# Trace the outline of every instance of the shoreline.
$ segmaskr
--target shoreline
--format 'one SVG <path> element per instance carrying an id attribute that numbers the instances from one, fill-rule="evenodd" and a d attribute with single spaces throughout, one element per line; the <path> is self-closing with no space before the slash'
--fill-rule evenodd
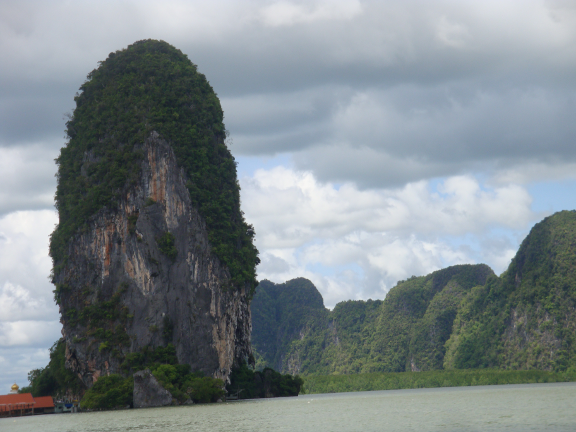
<path id="1" fill-rule="evenodd" d="M 535 370 L 522 370 L 471 369 L 473 370 L 442 370 L 418 372 L 380 372 L 340 375 L 312 375 L 304 376 L 303 394 L 322 394 L 388 390 L 438 388 L 522 384 L 576 382 L 576 372 L 554 372 Z"/>

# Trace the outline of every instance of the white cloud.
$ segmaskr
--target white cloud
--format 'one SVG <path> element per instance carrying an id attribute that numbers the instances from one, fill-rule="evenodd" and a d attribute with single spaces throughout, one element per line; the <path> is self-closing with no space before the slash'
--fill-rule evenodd
<path id="1" fill-rule="evenodd" d="M 279 166 L 269 170 L 257 170 L 253 178 L 242 178 L 242 198 L 247 220 L 257 228 L 256 243 L 263 255 L 258 276 L 279 282 L 298 276 L 308 277 L 317 285 L 329 306 L 350 298 L 382 297 L 399 280 L 414 275 L 423 275 L 450 265 L 465 263 L 485 262 L 499 272 L 505 269 L 518 243 L 491 232 L 495 229 L 504 229 L 514 232 L 524 232 L 537 216 L 531 210 L 531 197 L 523 187 L 511 184 L 488 188 L 473 177 L 461 176 L 444 179 L 435 187 L 429 182 L 421 181 L 396 189 L 360 190 L 352 183 L 337 185 L 319 182 L 312 174 Z M 477 245 L 477 251 L 468 244 Z"/>
<path id="2" fill-rule="evenodd" d="M 0 347 L 24 346 L 25 347 L 45 347 L 51 345 L 61 337 L 61 333 L 62 325 L 57 321 L 24 321 L 0 322 Z"/>
<path id="3" fill-rule="evenodd" d="M 438 24 L 436 36 L 439 41 L 450 47 L 457 48 L 464 47 L 466 41 L 470 36 L 468 29 L 464 25 L 452 22 L 445 16 L 443 16 Z"/>
<path id="4" fill-rule="evenodd" d="M 0 232 L 4 239 L 0 241 L 0 286 L 4 292 L 15 292 L 21 289 L 25 289 L 38 301 L 47 297 L 51 297 L 52 286 L 48 279 L 51 267 L 51 260 L 48 255 L 48 248 L 49 236 L 58 220 L 56 212 L 48 210 L 40 211 L 25 211 L 10 213 L 0 219 Z"/>
<path id="5" fill-rule="evenodd" d="M 49 348 L 33 348 L 18 346 L 6 348 L 0 347 L 0 394 L 7 394 L 10 390 L 11 385 L 15 383 L 22 387 L 28 385 L 27 375 L 31 370 L 45 367 L 49 361 Z M 50 342 L 47 347 L 53 346 Z"/>
<path id="6" fill-rule="evenodd" d="M 483 190 L 477 179 L 469 176 L 452 177 L 443 181 L 435 191 L 431 191 L 429 182 L 421 181 L 396 189 L 380 189 L 360 190 L 351 183 L 345 183 L 336 188 L 335 184 L 318 182 L 311 172 L 296 171 L 279 166 L 270 170 L 258 170 L 252 179 L 243 179 L 243 205 L 248 216 L 260 232 L 259 242 L 265 247 L 284 246 L 299 246 L 317 237 L 338 238 L 355 231 L 376 232 L 393 231 L 397 232 L 445 235 L 461 235 L 467 232 L 480 232 L 493 225 L 498 225 L 514 228 L 525 225 L 534 217 L 530 209 L 531 197 L 522 186 L 508 185 Z"/>
<path id="7" fill-rule="evenodd" d="M 41 309 L 43 303 L 31 295 L 30 291 L 19 285 L 14 285 L 6 280 L 3 287 L 0 287 L 0 321 L 9 321 L 21 319 L 30 316 L 36 317 L 43 312 Z"/>
<path id="8" fill-rule="evenodd" d="M 6 393 L 14 382 L 22 386 L 27 385 L 27 373 L 33 369 L 44 367 L 48 364 L 48 348 L 61 337 L 58 307 L 54 304 L 52 291 L 53 287 L 48 278 L 51 267 L 51 261 L 48 255 L 48 237 L 58 219 L 56 213 L 52 210 L 13 212 L 0 218 L 0 393 Z"/>
<path id="9" fill-rule="evenodd" d="M 12 212 L 24 210 L 54 209 L 54 194 L 56 183 L 54 175 L 57 169 L 54 160 L 59 152 L 52 146 L 40 144 L 28 145 L 28 146 L 0 148 L 0 183 L 2 187 L 0 191 L 0 216 Z"/>

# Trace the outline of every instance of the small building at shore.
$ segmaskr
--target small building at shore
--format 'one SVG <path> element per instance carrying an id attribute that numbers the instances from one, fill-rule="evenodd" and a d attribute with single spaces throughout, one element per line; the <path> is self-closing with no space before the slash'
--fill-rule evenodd
<path id="1" fill-rule="evenodd" d="M 16 383 L 11 387 L 11 391 L 6 395 L 0 395 L 0 417 L 8 417 L 54 413 L 54 405 L 53 398 L 50 396 L 38 397 L 34 398 L 31 393 L 18 393 L 19 387 Z"/>

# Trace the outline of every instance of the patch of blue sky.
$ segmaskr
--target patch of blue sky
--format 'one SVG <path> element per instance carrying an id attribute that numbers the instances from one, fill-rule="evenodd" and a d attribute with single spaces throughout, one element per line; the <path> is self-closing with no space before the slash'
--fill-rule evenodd
<path id="1" fill-rule="evenodd" d="M 442 190 L 442 186 L 444 182 L 446 179 L 446 177 L 436 177 L 438 178 L 433 178 L 428 180 L 428 189 L 431 194 L 436 194 L 441 197 L 443 198 L 447 198 L 449 194 L 444 193 Z"/>
<path id="2" fill-rule="evenodd" d="M 283 153 L 272 157 L 268 156 L 238 156 L 234 158 L 238 164 L 237 168 L 238 178 L 249 177 L 253 177 L 255 172 L 260 169 L 270 170 L 278 166 L 283 166 L 287 168 L 292 168 L 293 166 L 292 156 L 288 153 Z"/>
<path id="3" fill-rule="evenodd" d="M 364 277 L 364 271 L 361 266 L 355 263 L 349 263 L 338 265 L 332 266 L 328 266 L 321 263 L 315 262 L 307 263 L 305 267 L 306 270 L 316 274 L 328 277 L 332 277 L 337 276 L 342 273 L 346 271 L 351 271 L 355 273 L 360 280 Z"/>
<path id="4" fill-rule="evenodd" d="M 470 263 L 476 263 L 476 259 L 481 253 L 482 247 L 481 245 L 482 241 L 476 234 L 469 233 L 459 236 L 443 236 L 437 240 L 439 240 L 448 246 L 453 250 L 460 250 L 465 252 L 474 262 Z M 454 264 L 449 262 L 442 262 L 442 268 Z"/>
<path id="5" fill-rule="evenodd" d="M 431 194 L 436 194 L 442 198 L 449 198 L 452 194 L 445 193 L 443 189 L 444 182 L 449 178 L 447 177 L 436 177 L 428 180 L 428 189 Z M 475 173 L 470 175 L 478 182 L 479 189 L 483 192 L 489 192 L 495 190 L 489 186 L 489 178 L 485 174 L 481 173 Z"/>
<path id="6" fill-rule="evenodd" d="M 572 210 L 576 208 L 576 179 L 566 179 L 566 180 L 539 182 L 531 183 L 526 187 L 533 199 L 532 208 L 534 212 L 544 213 L 546 216 L 562 210 Z"/>
<path id="7" fill-rule="evenodd" d="M 488 236 L 495 239 L 499 239 L 506 240 L 513 244 L 517 243 L 519 244 L 526 236 L 533 225 L 532 225 L 525 229 L 516 229 L 516 230 L 499 226 L 495 226 L 491 228 L 488 232 Z"/>
<path id="8" fill-rule="evenodd" d="M 342 186 L 345 183 L 330 183 L 331 186 L 334 190 L 339 191 Z"/>
<path id="9" fill-rule="evenodd" d="M 503 267 L 502 260 L 499 258 L 504 251 L 511 250 L 517 251 L 522 241 L 528 234 L 532 226 L 525 229 L 514 229 L 498 226 L 493 226 L 479 234 L 475 233 L 469 233 L 459 236 L 442 236 L 439 240 L 455 251 L 461 251 L 469 260 L 465 263 L 474 264 L 484 263 L 488 265 L 498 274 L 507 269 L 507 264 Z M 442 269 L 455 263 L 442 260 Z"/>

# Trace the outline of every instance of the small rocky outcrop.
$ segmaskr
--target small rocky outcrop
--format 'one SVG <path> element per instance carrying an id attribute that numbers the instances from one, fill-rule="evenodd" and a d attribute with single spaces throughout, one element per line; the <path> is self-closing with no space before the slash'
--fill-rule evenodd
<path id="1" fill-rule="evenodd" d="M 171 405 L 173 401 L 173 398 L 170 392 L 163 387 L 154 376 L 149 369 L 145 369 L 134 374 L 134 391 L 133 396 L 134 404 L 134 408 L 139 408 L 158 407 Z"/>

